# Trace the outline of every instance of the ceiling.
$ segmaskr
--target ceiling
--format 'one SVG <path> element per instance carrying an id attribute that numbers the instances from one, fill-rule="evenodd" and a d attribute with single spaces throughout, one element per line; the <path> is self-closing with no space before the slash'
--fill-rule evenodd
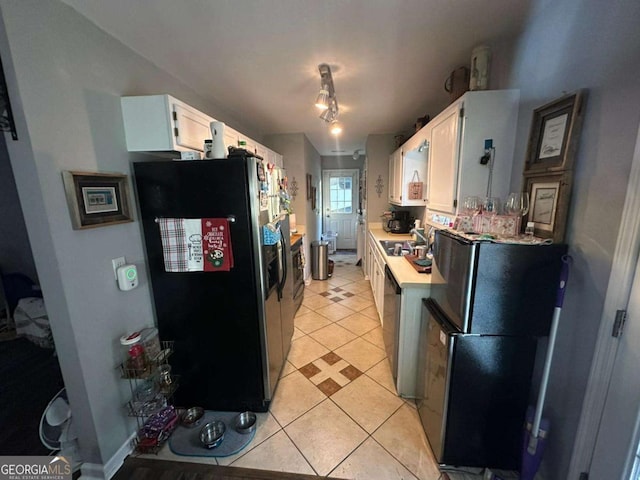
<path id="1" fill-rule="evenodd" d="M 263 134 L 304 132 L 321 155 L 351 155 L 357 149 L 363 150 L 367 134 L 409 132 L 417 118 L 429 113 L 432 117 L 448 104 L 448 95 L 443 89 L 444 81 L 453 69 L 469 63 L 472 49 L 478 45 L 515 38 L 525 22 L 530 0 L 142 0 L 62 0 L 98 26 L 144 57 L 182 81 L 203 97 L 235 114 L 237 120 Z M 328 63 L 331 67 L 344 130 L 338 138 L 331 136 L 313 104 L 320 88 L 319 63 Z"/>

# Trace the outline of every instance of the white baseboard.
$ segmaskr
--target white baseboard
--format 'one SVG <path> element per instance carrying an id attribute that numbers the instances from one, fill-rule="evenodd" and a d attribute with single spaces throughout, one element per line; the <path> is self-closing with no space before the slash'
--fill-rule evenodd
<path id="1" fill-rule="evenodd" d="M 132 451 L 132 442 L 135 436 L 135 432 L 133 432 L 110 459 L 105 464 L 87 463 L 82 463 L 81 470 L 80 480 L 107 480 L 111 479 L 122 465 L 125 459 Z"/>

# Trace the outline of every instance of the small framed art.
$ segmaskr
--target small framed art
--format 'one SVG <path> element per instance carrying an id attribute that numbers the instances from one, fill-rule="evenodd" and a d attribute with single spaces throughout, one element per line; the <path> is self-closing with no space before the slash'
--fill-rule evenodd
<path id="1" fill-rule="evenodd" d="M 127 175 L 114 173 L 101 173 L 70 171 L 64 171 L 62 174 L 65 191 L 73 228 L 76 230 L 129 222 L 133 221 L 130 210 L 129 201 L 129 192 Z"/>
<path id="2" fill-rule="evenodd" d="M 530 207 L 523 224 L 534 222 L 534 234 L 539 237 L 553 239 L 554 243 L 563 243 L 571 192 L 571 172 L 559 172 L 557 173 L 547 173 L 524 176 L 524 191 L 529 193 Z"/>

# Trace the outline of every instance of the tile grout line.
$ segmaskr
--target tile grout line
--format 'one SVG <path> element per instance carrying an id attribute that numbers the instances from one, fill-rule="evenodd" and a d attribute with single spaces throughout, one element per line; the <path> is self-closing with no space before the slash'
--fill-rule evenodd
<path id="1" fill-rule="evenodd" d="M 320 475 L 316 470 L 309 460 L 304 454 L 293 439 L 286 430 L 286 428 L 282 426 L 282 430 L 287 437 L 298 451 L 304 460 L 305 460 L 316 476 L 320 476 Z M 312 409 L 324 402 L 324 400 L 313 407 L 312 408 Z M 290 425 L 296 420 L 294 420 L 287 425 Z M 309 412 L 311 409 L 309 411 L 305 412 L 305 414 Z M 302 415 L 299 417 L 298 418 L 302 418 Z"/>
<path id="2" fill-rule="evenodd" d="M 366 430 L 347 412 L 343 409 L 340 406 L 331 396 L 327 396 L 324 400 L 310 408 L 287 425 L 291 425 L 292 423 L 308 413 L 315 408 L 323 403 L 324 401 L 329 400 L 352 421 L 362 430 L 367 434 L 366 438 L 361 442 L 348 454 L 331 469 L 327 475 L 328 477 L 365 442 L 370 438 L 397 462 L 415 477 L 418 479 L 417 472 L 414 472 L 410 469 L 394 455 L 389 451 L 372 436 L 395 415 L 401 408 L 407 404 L 404 398 L 397 395 L 397 392 L 392 392 L 385 386 L 374 378 L 366 373 L 384 361 L 388 361 L 386 354 L 385 357 L 361 373 L 386 391 L 395 395 L 403 401 L 399 406 L 382 421 L 378 427 L 370 433 Z M 363 336 L 378 328 L 377 326 L 361 334 L 358 334 L 341 325 L 339 325 L 357 336 L 357 337 L 336 348 L 340 348 L 358 339 L 360 339 L 377 348 L 381 348 L 379 346 Z M 331 349 L 321 342 L 312 337 L 311 334 L 329 326 L 328 325 L 309 332 L 303 332 L 304 336 L 308 336 L 317 342 L 325 348 L 329 349 L 329 351 L 335 353 L 335 349 Z M 308 308 L 313 312 L 332 321 L 333 325 L 353 314 L 348 315 L 338 320 L 333 320 L 327 317 L 313 308 L 306 306 Z M 346 287 L 350 283 L 356 282 L 354 280 L 346 284 L 340 286 L 340 288 Z M 323 356 L 322 354 L 321 356 L 309 362 L 310 363 L 314 362 Z M 317 387 L 308 377 L 307 379 L 310 383 Z M 345 309 L 354 310 L 344 305 L 342 305 Z M 281 427 L 287 435 L 286 427 Z M 349 382 L 345 387 L 355 381 L 355 379 Z M 294 445 L 299 449 L 293 440 L 289 437 Z M 361 314 L 369 319 L 368 315 Z M 353 295 L 358 295 L 363 292 L 360 292 Z M 330 305 L 317 308 L 325 308 Z M 354 311 L 354 313 L 360 313 L 360 311 Z M 335 304 L 339 304 L 341 302 L 335 302 Z M 313 293 L 319 296 L 319 293 Z M 369 307 L 368 306 L 362 309 L 363 310 Z M 375 320 L 379 321 L 379 319 L 371 319 Z M 300 451 L 304 458 L 304 454 Z M 316 470 L 311 466 L 314 471 Z"/>

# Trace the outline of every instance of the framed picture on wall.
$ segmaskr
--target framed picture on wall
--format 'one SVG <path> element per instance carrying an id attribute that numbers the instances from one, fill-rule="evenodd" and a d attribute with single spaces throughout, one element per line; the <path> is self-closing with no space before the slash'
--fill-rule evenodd
<path id="1" fill-rule="evenodd" d="M 65 191 L 73 228 L 76 230 L 129 222 L 133 221 L 129 205 L 129 193 L 127 175 L 122 174 L 64 171 L 62 174 Z"/>
<path id="2" fill-rule="evenodd" d="M 553 239 L 554 243 L 560 243 L 564 241 L 564 237 L 571 191 L 571 172 L 545 173 L 524 176 L 524 192 L 529 193 L 530 207 L 527 215 L 524 220 L 523 225 L 529 222 L 534 222 L 534 233 L 537 237 Z"/>
<path id="3" fill-rule="evenodd" d="M 311 200 L 312 198 L 312 175 L 310 174 L 306 174 L 306 190 L 307 200 Z"/>
<path id="4" fill-rule="evenodd" d="M 586 96 L 586 90 L 579 91 L 562 97 L 534 110 L 524 170 L 524 174 L 537 172 L 570 170 L 573 165 L 575 154 L 578 146 L 582 120 L 582 114 Z"/>

